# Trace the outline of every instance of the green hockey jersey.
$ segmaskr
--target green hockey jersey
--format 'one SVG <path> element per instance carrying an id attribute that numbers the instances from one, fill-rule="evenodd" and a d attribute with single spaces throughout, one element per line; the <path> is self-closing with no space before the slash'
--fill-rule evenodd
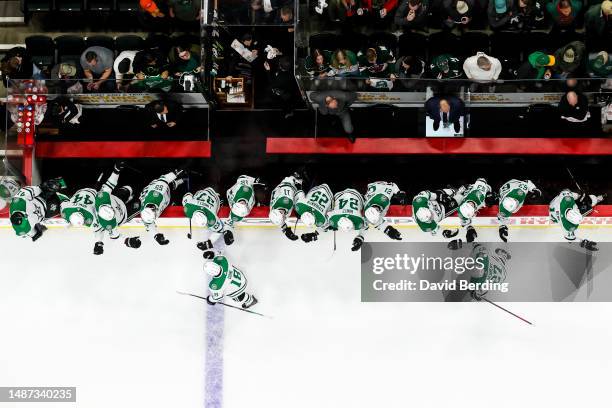
<path id="1" fill-rule="evenodd" d="M 247 284 L 247 280 L 245 274 L 236 267 L 229 263 L 228 259 L 223 254 L 215 257 L 212 261 L 221 267 L 222 272 L 219 276 L 213 277 L 209 283 L 209 288 L 212 298 L 216 301 L 220 300 L 225 296 L 236 298 L 243 294 L 246 290 Z"/>
<path id="2" fill-rule="evenodd" d="M 328 214 L 329 223 L 333 230 L 338 230 L 338 222 L 343 218 L 348 218 L 353 224 L 355 230 L 358 231 L 364 228 L 365 224 L 365 220 L 363 215 L 364 201 L 360 193 L 353 189 L 347 189 L 334 195 L 334 205 L 332 210 Z"/>
<path id="3" fill-rule="evenodd" d="M 485 206 L 485 201 L 486 197 L 492 190 L 490 186 L 482 179 L 478 179 L 474 184 L 468 186 L 462 199 L 459 206 L 457 213 L 462 223 L 470 222 L 471 218 L 466 217 L 461 210 L 461 205 L 468 202 L 472 202 L 475 206 L 476 212 Z"/>
<path id="4" fill-rule="evenodd" d="M 191 219 L 196 211 L 200 211 L 205 215 L 207 222 L 206 227 L 214 232 L 220 232 L 223 228 L 223 222 L 219 219 L 218 214 L 221 204 L 219 195 L 212 187 L 208 187 L 198 191 L 194 194 L 190 193 L 185 194 L 182 201 L 184 212 L 186 217 Z"/>
<path id="5" fill-rule="evenodd" d="M 499 213 L 498 217 L 501 219 L 505 219 L 517 212 L 523 205 L 528 193 L 532 191 L 537 187 L 529 180 L 524 181 L 513 179 L 504 184 L 500 189 L 499 194 Z M 502 204 L 505 198 L 514 198 L 518 203 L 517 207 L 513 212 L 505 208 Z"/>
<path id="6" fill-rule="evenodd" d="M 96 225 L 95 208 L 96 191 L 92 188 L 84 188 L 79 190 L 68 200 L 62 202 L 60 209 L 62 218 L 69 222 L 70 216 L 75 213 L 79 213 L 83 216 L 84 222 L 84 226 L 89 227 Z"/>
<path id="7" fill-rule="evenodd" d="M 21 225 L 11 224 L 16 234 L 21 237 L 28 237 L 35 234 L 34 226 L 44 220 L 47 208 L 46 203 L 40 196 L 42 190 L 37 186 L 28 186 L 20 189 L 11 201 L 9 211 L 11 216 L 16 213 L 20 213 L 24 216 Z"/>
<path id="8" fill-rule="evenodd" d="M 552 222 L 560 225 L 566 233 L 566 238 L 573 239 L 575 231 L 578 229 L 579 225 L 571 223 L 566 217 L 567 212 L 572 209 L 579 211 L 578 205 L 576 203 L 576 199 L 580 196 L 566 189 L 564 190 L 552 200 L 549 206 L 549 213 Z"/>
<path id="9" fill-rule="evenodd" d="M 295 208 L 299 217 L 306 212 L 309 212 L 313 214 L 315 218 L 315 222 L 316 226 L 321 228 L 327 226 L 328 220 L 327 215 L 331 208 L 333 203 L 333 193 L 327 184 L 322 184 L 311 189 L 306 196 L 297 202 Z"/>
<path id="10" fill-rule="evenodd" d="M 439 202 L 434 199 L 435 195 L 429 191 L 422 191 L 413 198 L 412 206 L 413 214 L 413 219 L 422 231 L 436 234 L 439 228 L 439 223 L 445 218 L 444 209 Z M 431 220 L 427 222 L 420 221 L 416 215 L 419 208 L 427 208 L 432 212 L 433 216 Z"/>
<path id="11" fill-rule="evenodd" d="M 253 186 L 256 179 L 249 176 L 243 175 L 238 178 L 236 183 L 229 189 L 228 189 L 226 194 L 229 206 L 233 207 L 235 203 L 241 200 L 246 200 L 249 213 L 255 205 L 255 195 Z M 230 217 L 232 221 L 241 221 L 244 217 L 231 212 Z"/>
<path id="12" fill-rule="evenodd" d="M 383 218 L 385 216 L 390 206 L 392 197 L 401 190 L 399 188 L 395 183 L 389 182 L 378 181 L 368 184 L 365 198 L 364 211 L 373 206 L 379 207 Z"/>
<path id="13" fill-rule="evenodd" d="M 296 187 L 295 177 L 291 176 L 283 179 L 281 183 L 272 191 L 270 202 L 270 209 L 282 209 L 286 210 L 287 214 L 290 214 L 295 204 L 295 201 L 303 196 L 303 192 Z"/>
<path id="14" fill-rule="evenodd" d="M 148 184 L 143 190 L 140 196 L 141 209 L 142 209 L 152 204 L 156 209 L 156 218 L 160 216 L 170 203 L 171 199 L 171 188 L 168 180 L 166 180 L 166 176 L 162 176 Z M 176 177 L 172 177 L 171 183 Z M 173 176 L 175 173 L 169 173 Z"/>

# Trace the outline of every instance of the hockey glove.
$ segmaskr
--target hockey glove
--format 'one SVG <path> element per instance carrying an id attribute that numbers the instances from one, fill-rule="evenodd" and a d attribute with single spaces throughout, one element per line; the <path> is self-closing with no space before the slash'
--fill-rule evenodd
<path id="1" fill-rule="evenodd" d="M 450 241 L 447 246 L 449 250 L 457 250 L 462 248 L 462 240 L 460 239 L 457 239 Z"/>
<path id="2" fill-rule="evenodd" d="M 302 241 L 306 242 L 307 243 L 312 242 L 318 240 L 318 236 L 319 234 L 316 230 L 315 232 L 303 234 L 301 236 Z"/>
<path id="3" fill-rule="evenodd" d="M 204 242 L 198 242 L 196 247 L 202 251 L 205 251 L 213 248 L 213 245 L 211 241 L 209 240 L 208 240 Z"/>
<path id="4" fill-rule="evenodd" d="M 353 243 L 351 249 L 353 251 L 357 251 L 360 249 L 364 242 L 364 237 L 360 235 L 358 235 L 353 241 Z"/>
<path id="5" fill-rule="evenodd" d="M 215 252 L 212 250 L 207 250 L 203 252 L 203 258 L 209 260 L 214 258 L 215 256 Z"/>
<path id="6" fill-rule="evenodd" d="M 455 237 L 459 233 L 459 229 L 454 229 L 450 230 L 448 229 L 444 229 L 442 235 L 445 237 L 443 238 L 447 238 L 447 239 Z"/>
<path id="7" fill-rule="evenodd" d="M 234 242 L 234 237 L 232 231 L 228 230 L 225 230 L 223 234 L 224 241 L 227 246 L 232 245 Z"/>
<path id="8" fill-rule="evenodd" d="M 508 227 L 505 225 L 503 225 L 499 227 L 499 235 L 501 239 L 503 242 L 507 242 L 508 232 Z"/>
<path id="9" fill-rule="evenodd" d="M 285 224 L 282 228 L 282 231 L 286 237 L 292 241 L 294 241 L 298 240 L 299 237 L 293 232 L 291 228 L 286 225 Z"/>
<path id="10" fill-rule="evenodd" d="M 395 198 L 400 205 L 405 205 L 408 203 L 408 199 L 407 194 L 405 191 L 399 191 L 399 192 L 395 194 L 393 198 Z"/>
<path id="11" fill-rule="evenodd" d="M 596 242 L 591 241 L 584 239 L 583 239 L 580 244 L 581 247 L 585 248 L 589 251 L 598 251 L 597 244 Z"/>
<path id="12" fill-rule="evenodd" d="M 104 246 L 103 242 L 96 242 L 94 248 L 94 252 L 93 250 L 94 255 L 101 255 L 104 253 L 104 249 L 103 246 Z"/>
<path id="13" fill-rule="evenodd" d="M 531 199 L 540 197 L 542 196 L 542 192 L 538 188 L 534 188 L 529 194 L 529 195 Z"/>
<path id="14" fill-rule="evenodd" d="M 389 225 L 385 228 L 384 233 L 390 238 L 394 240 L 402 240 L 402 238 L 401 234 L 398 230 L 393 227 Z"/>
<path id="15" fill-rule="evenodd" d="M 209 305 L 213 306 L 217 303 L 215 301 L 211 300 L 211 298 L 212 297 L 208 296 L 207 295 L 206 300 L 208 304 Z"/>
<path id="16" fill-rule="evenodd" d="M 473 242 L 477 237 L 477 233 L 474 227 L 470 226 L 467 228 L 466 237 L 466 241 L 469 243 Z"/>
<path id="17" fill-rule="evenodd" d="M 125 167 L 125 163 L 124 161 L 120 161 L 120 162 L 115 163 L 114 168 L 114 172 L 118 173 L 122 171 Z"/>
<path id="18" fill-rule="evenodd" d="M 167 245 L 169 242 L 169 240 L 165 238 L 163 234 L 159 233 L 157 234 L 155 234 L 154 238 L 158 243 L 160 245 Z"/>
<path id="19" fill-rule="evenodd" d="M 34 236 L 32 236 L 32 242 L 34 242 L 40 238 L 43 234 L 43 233 L 47 228 L 44 226 L 40 224 L 36 224 L 35 227 L 34 226 L 36 232 Z"/>
<path id="20" fill-rule="evenodd" d="M 129 238 L 126 238 L 124 242 L 127 247 L 136 249 L 140 247 L 141 246 L 141 242 L 139 238 L 140 237 L 133 237 Z"/>
<path id="21" fill-rule="evenodd" d="M 487 206 L 491 206 L 496 204 L 498 201 L 498 197 L 496 193 L 491 192 L 487 194 L 485 198 L 485 203 Z"/>

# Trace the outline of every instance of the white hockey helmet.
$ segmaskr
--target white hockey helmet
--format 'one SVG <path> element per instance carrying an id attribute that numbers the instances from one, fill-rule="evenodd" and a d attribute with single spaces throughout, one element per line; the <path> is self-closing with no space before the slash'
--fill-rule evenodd
<path id="1" fill-rule="evenodd" d="M 242 199 L 232 205 L 231 209 L 232 213 L 239 217 L 245 217 L 248 215 L 249 211 L 248 206 L 246 200 Z"/>
<path id="2" fill-rule="evenodd" d="M 271 209 L 269 213 L 269 218 L 271 222 L 275 225 L 279 226 L 283 225 L 286 221 L 287 210 L 286 212 L 286 210 L 282 208 L 277 208 L 279 209 Z"/>
<path id="3" fill-rule="evenodd" d="M 566 218 L 569 222 L 573 224 L 578 225 L 582 222 L 583 218 L 583 217 L 577 209 L 573 208 L 570 209 L 566 211 Z"/>
<path id="4" fill-rule="evenodd" d="M 507 211 L 511 213 L 513 213 L 518 210 L 519 204 L 518 200 L 514 198 L 510 197 L 506 197 L 501 201 L 501 206 Z"/>
<path id="5" fill-rule="evenodd" d="M 6 207 L 7 201 L 4 199 L 0 197 L 0 210 L 4 209 Z"/>
<path id="6" fill-rule="evenodd" d="M 473 202 L 469 201 L 464 203 L 459 207 L 459 210 L 464 217 L 470 219 L 474 217 L 476 212 L 475 204 Z"/>
<path id="7" fill-rule="evenodd" d="M 305 226 L 310 227 L 314 226 L 316 222 L 316 220 L 315 215 L 308 211 L 303 213 L 302 213 L 300 218 L 302 222 Z"/>
<path id="8" fill-rule="evenodd" d="M 114 210 L 112 206 L 108 204 L 103 204 L 105 205 L 100 206 L 98 210 L 98 216 L 102 219 L 106 221 L 110 221 L 114 219 L 115 218 L 115 214 Z"/>
<path id="9" fill-rule="evenodd" d="M 155 206 L 151 205 L 147 205 L 146 207 L 141 210 L 140 216 L 143 223 L 147 224 L 151 224 L 155 221 L 156 217 L 156 210 Z"/>
<path id="10" fill-rule="evenodd" d="M 371 206 L 366 209 L 364 213 L 365 217 L 370 224 L 378 224 L 380 221 L 382 213 L 379 207 L 377 206 Z"/>
<path id="11" fill-rule="evenodd" d="M 354 225 L 352 221 L 347 217 L 343 217 L 338 220 L 338 226 L 339 230 L 344 231 L 350 231 L 354 230 Z"/>
<path id="12" fill-rule="evenodd" d="M 203 266 L 203 269 L 205 273 L 209 275 L 214 277 L 219 275 L 223 272 L 221 266 L 216 263 L 212 261 L 206 261 Z"/>
<path id="13" fill-rule="evenodd" d="M 68 220 L 71 226 L 78 227 L 82 227 L 85 223 L 84 215 L 77 211 L 76 211 L 72 213 L 71 213 Z"/>
<path id="14" fill-rule="evenodd" d="M 417 220 L 421 222 L 430 222 L 433 218 L 433 213 L 430 208 L 423 207 L 421 207 L 417 209 L 416 216 Z"/>
<path id="15" fill-rule="evenodd" d="M 207 224 L 207 218 L 204 212 L 197 210 L 199 211 L 195 211 L 192 215 L 192 221 L 194 225 L 199 226 L 203 226 Z"/>

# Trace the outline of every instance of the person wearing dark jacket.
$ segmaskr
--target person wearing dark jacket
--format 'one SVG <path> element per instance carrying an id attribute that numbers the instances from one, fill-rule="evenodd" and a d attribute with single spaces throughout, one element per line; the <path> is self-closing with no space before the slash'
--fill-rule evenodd
<path id="1" fill-rule="evenodd" d="M 530 31 L 536 28 L 541 28 L 545 23 L 545 16 L 544 9 L 539 0 L 515 0 L 514 7 L 511 19 L 510 17 L 508 28 L 513 30 L 524 31 Z"/>
<path id="2" fill-rule="evenodd" d="M 150 127 L 156 129 L 163 129 L 176 127 L 181 115 L 181 106 L 175 102 L 159 100 L 148 103 L 145 108 L 149 117 L 148 122 Z"/>
<path id="3" fill-rule="evenodd" d="M 394 20 L 395 24 L 406 30 L 413 29 L 425 29 L 427 25 L 428 19 L 430 12 L 429 0 L 402 0 L 395 14 Z"/>
<path id="4" fill-rule="evenodd" d="M 554 54 L 556 62 L 554 70 L 560 76 L 564 78 L 571 74 L 577 75 L 582 72 L 586 58 L 585 52 L 586 52 L 585 44 L 580 41 L 573 41 L 558 49 Z"/>
<path id="5" fill-rule="evenodd" d="M 434 121 L 433 130 L 437 131 L 442 123 L 445 128 L 449 127 L 452 122 L 456 134 L 459 133 L 461 129 L 460 118 L 465 114 L 465 106 L 462 100 L 453 96 L 444 98 L 438 97 L 433 97 L 427 100 L 425 104 L 426 114 Z"/>
<path id="6" fill-rule="evenodd" d="M 475 15 L 477 6 L 475 0 L 442 0 L 440 4 L 440 14 L 444 20 L 444 25 L 449 28 L 456 27 L 454 26 L 466 27 L 472 20 Z"/>
<path id="7" fill-rule="evenodd" d="M 28 51 L 23 47 L 14 47 L 7 51 L 7 52 L 0 62 L 3 79 L 7 76 L 11 79 L 42 79 L 39 68 L 35 66 Z"/>
<path id="8" fill-rule="evenodd" d="M 357 98 L 357 94 L 353 92 L 340 91 L 330 90 L 331 91 L 312 92 L 310 96 L 311 101 L 317 104 L 319 112 L 323 115 L 329 115 L 338 116 L 341 120 L 344 131 L 351 142 L 355 141 L 353 134 L 354 129 L 352 123 L 350 115 L 350 106 L 354 103 Z"/>
<path id="9" fill-rule="evenodd" d="M 603 37 L 612 33 L 612 0 L 606 0 L 600 4 L 592 5 L 585 14 L 585 27 L 588 37 Z"/>
<path id="10" fill-rule="evenodd" d="M 502 29 L 509 25 L 511 19 L 513 15 L 514 0 L 489 0 L 487 11 L 488 19 L 491 29 L 496 30 Z"/>
<path id="11" fill-rule="evenodd" d="M 80 125 L 80 118 L 82 114 L 82 105 L 76 104 L 71 100 L 67 98 L 59 98 L 56 99 L 53 111 L 54 116 L 58 118 L 59 122 L 63 125 Z"/>
<path id="12" fill-rule="evenodd" d="M 284 56 L 279 58 L 278 63 L 278 69 L 273 71 L 268 60 L 263 64 L 267 74 L 269 87 L 272 98 L 278 102 L 283 110 L 284 118 L 287 119 L 293 115 L 293 100 L 295 81 L 293 74 L 291 71 L 291 60 L 287 57 Z"/>
<path id="13" fill-rule="evenodd" d="M 565 94 L 561 99 L 558 105 L 559 113 L 562 120 L 572 123 L 582 123 L 587 121 L 590 116 L 588 98 L 583 94 L 578 92 L 570 91 Z"/>

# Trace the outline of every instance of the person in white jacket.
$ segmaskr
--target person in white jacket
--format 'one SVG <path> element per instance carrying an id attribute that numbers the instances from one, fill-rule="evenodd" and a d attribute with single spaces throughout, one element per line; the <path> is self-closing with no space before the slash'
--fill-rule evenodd
<path id="1" fill-rule="evenodd" d="M 500 75 L 502 67 L 499 59 L 487 55 L 483 52 L 477 52 L 476 55 L 467 58 L 464 62 L 463 69 L 468 79 L 481 83 L 486 82 L 496 81 Z M 471 91 L 475 91 L 479 87 L 477 83 L 471 85 Z"/>

